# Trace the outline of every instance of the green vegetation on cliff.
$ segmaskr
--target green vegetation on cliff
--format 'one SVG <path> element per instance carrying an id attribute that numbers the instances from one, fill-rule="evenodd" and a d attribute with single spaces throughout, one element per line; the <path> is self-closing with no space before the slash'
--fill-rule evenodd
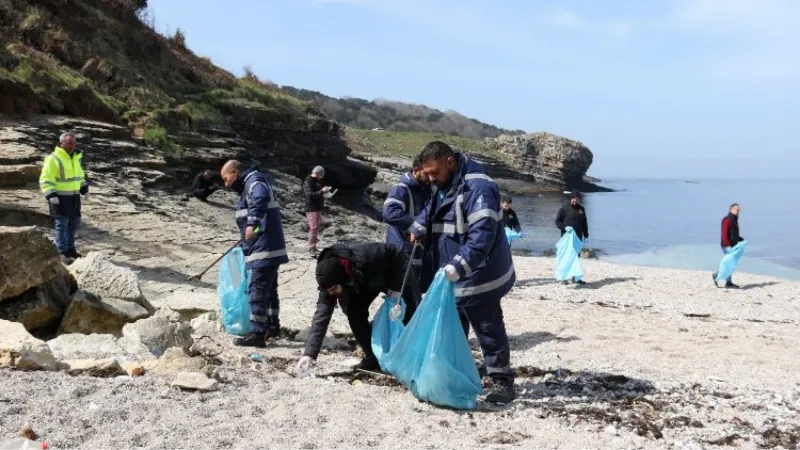
<path id="1" fill-rule="evenodd" d="M 363 151 L 412 156 L 429 140 L 440 139 L 479 153 L 485 150 L 480 138 L 513 133 L 452 112 L 444 112 L 423 106 L 396 102 L 333 98 L 317 92 L 279 86 L 260 79 L 248 68 L 241 78 L 216 66 L 207 58 L 196 56 L 186 45 L 186 35 L 179 29 L 169 37 L 154 31 L 145 0 L 0 0 L 0 114 L 66 114 L 128 125 L 142 135 L 148 145 L 166 150 L 176 150 L 168 134 L 180 130 L 199 131 L 210 126 L 228 125 L 236 129 L 289 129 L 335 133 L 335 129 L 319 119 L 333 120 L 347 126 L 346 140 Z M 386 128 L 387 132 L 378 133 L 350 128 Z"/>

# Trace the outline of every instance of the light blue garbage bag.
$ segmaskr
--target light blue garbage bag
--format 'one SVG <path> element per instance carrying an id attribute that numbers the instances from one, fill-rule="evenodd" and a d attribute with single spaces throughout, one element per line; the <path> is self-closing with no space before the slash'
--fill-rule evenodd
<path id="1" fill-rule="evenodd" d="M 522 234 L 508 227 L 505 227 L 505 232 L 509 247 L 512 241 L 518 239 L 522 237 Z"/>
<path id="2" fill-rule="evenodd" d="M 386 370 L 383 362 L 385 358 L 395 346 L 403 332 L 404 328 L 403 322 L 406 312 L 406 303 L 400 298 L 399 303 L 402 312 L 398 318 L 392 320 L 391 314 L 392 310 L 399 302 L 387 296 L 383 296 L 384 301 L 377 313 L 372 323 L 371 346 L 374 354 L 381 365 L 382 369 Z"/>
<path id="3" fill-rule="evenodd" d="M 438 405 L 459 409 L 475 409 L 477 397 L 482 391 L 481 380 L 457 311 L 453 283 L 448 280 L 441 268 L 437 273 L 423 300 L 395 346 L 382 363 L 382 366 L 408 388 L 416 398 Z"/>
<path id="4" fill-rule="evenodd" d="M 726 280 L 730 277 L 737 267 L 745 249 L 748 243 L 746 240 L 740 242 L 730 249 L 732 250 L 725 253 L 720 262 L 716 279 L 717 282 Z"/>
<path id="5" fill-rule="evenodd" d="M 245 335 L 251 331 L 250 316 L 251 312 L 247 292 L 250 274 L 245 268 L 245 260 L 243 250 L 238 246 L 222 258 L 218 275 L 218 284 L 217 289 L 220 300 L 223 326 L 226 332 L 237 335 Z"/>
<path id="6" fill-rule="evenodd" d="M 567 226 L 565 233 L 558 242 L 557 246 L 555 276 L 558 281 L 572 280 L 573 276 L 577 280 L 581 280 L 584 275 L 580 262 L 579 257 L 582 247 L 582 243 L 572 227 Z"/>

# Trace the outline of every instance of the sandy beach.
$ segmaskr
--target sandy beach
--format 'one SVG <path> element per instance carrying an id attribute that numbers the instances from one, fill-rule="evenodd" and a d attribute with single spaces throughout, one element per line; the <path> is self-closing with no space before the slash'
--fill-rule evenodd
<path id="1" fill-rule="evenodd" d="M 170 388 L 169 380 L 159 376 L 99 378 L 42 372 L 0 371 L 0 436 L 8 439 L 29 425 L 54 448 L 707 448 L 794 448 L 800 435 L 800 357 L 799 283 L 738 273 L 739 290 L 715 289 L 709 273 L 616 265 L 598 260 L 584 260 L 587 286 L 565 286 L 554 281 L 554 258 L 516 256 L 517 285 L 503 302 L 517 376 L 518 399 L 506 408 L 481 404 L 475 412 L 451 411 L 417 401 L 407 390 L 389 378 L 355 373 L 349 367 L 358 361 L 352 349 L 323 351 L 310 379 L 295 378 L 292 367 L 301 354 L 303 343 L 286 338 L 260 353 L 266 361 L 254 362 L 248 350 L 233 347 L 225 333 L 207 332 L 208 338 L 222 352 L 214 361 L 214 376 L 222 381 L 217 392 L 196 393 Z M 101 193 L 87 208 L 82 250 L 109 253 L 117 264 L 136 270 L 145 296 L 158 308 L 166 297 L 180 295 L 189 303 L 215 293 L 216 273 L 213 269 L 198 283 L 187 283 L 186 276 L 199 271 L 237 238 L 228 209 L 193 201 L 182 205 L 154 202 L 146 209 Z M 302 256 L 305 243 L 296 236 L 289 238 L 292 261 L 281 269 L 281 323 L 293 334 L 309 325 L 316 302 L 312 260 Z M 344 343 L 350 333 L 344 314 L 336 313 L 330 331 Z M 352 219 L 334 215 L 327 219 L 338 224 Z M 24 202 L 26 194 L 20 190 L 14 194 Z M 323 243 L 333 243 L 333 236 L 323 236 Z M 189 217 L 189 227 L 178 217 Z"/>

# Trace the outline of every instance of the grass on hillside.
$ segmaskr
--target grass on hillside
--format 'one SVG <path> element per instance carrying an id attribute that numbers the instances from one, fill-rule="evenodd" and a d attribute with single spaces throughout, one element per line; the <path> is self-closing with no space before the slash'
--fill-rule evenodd
<path id="1" fill-rule="evenodd" d="M 494 156 L 495 152 L 487 147 L 483 140 L 479 140 L 439 133 L 416 132 L 377 131 L 356 129 L 348 127 L 345 133 L 345 139 L 354 151 L 368 153 L 376 153 L 383 156 L 399 156 L 411 158 L 415 157 L 427 143 L 438 140 L 460 148 L 469 153 L 479 155 Z"/>

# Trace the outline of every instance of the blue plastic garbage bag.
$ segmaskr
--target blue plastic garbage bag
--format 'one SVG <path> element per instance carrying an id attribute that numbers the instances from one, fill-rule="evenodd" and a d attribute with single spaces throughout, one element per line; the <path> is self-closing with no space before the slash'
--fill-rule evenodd
<path id="1" fill-rule="evenodd" d="M 746 240 L 738 243 L 728 251 L 725 254 L 721 259 L 717 273 L 716 281 L 725 281 L 730 277 L 737 267 L 745 249 L 748 243 Z"/>
<path id="2" fill-rule="evenodd" d="M 222 258 L 218 275 L 218 293 L 221 303 L 221 309 L 223 326 L 226 332 L 237 335 L 243 335 L 251 332 L 250 316 L 251 312 L 247 292 L 250 274 L 245 268 L 245 262 L 243 250 L 237 247 Z"/>
<path id="3" fill-rule="evenodd" d="M 384 359 L 382 366 L 408 388 L 416 398 L 439 405 L 459 409 L 475 409 L 477 396 L 482 392 L 481 381 L 466 337 L 457 312 L 454 291 L 454 284 L 446 278 L 444 271 L 440 269 L 437 273 L 422 302 L 391 352 Z"/>
<path id="4" fill-rule="evenodd" d="M 510 245 L 512 241 L 518 239 L 522 237 L 522 234 L 508 227 L 505 227 L 505 232 L 508 243 Z"/>
<path id="5" fill-rule="evenodd" d="M 577 280 L 581 280 L 584 274 L 580 262 L 579 257 L 582 247 L 582 243 L 572 227 L 566 227 L 566 232 L 557 243 L 556 262 L 555 276 L 558 281 L 563 281 L 568 280 L 574 277 Z"/>
<path id="6" fill-rule="evenodd" d="M 371 347 L 383 370 L 387 370 L 383 365 L 384 359 L 395 346 L 403 332 L 404 328 L 403 321 L 406 311 L 406 304 L 402 299 L 396 300 L 384 295 L 384 302 L 378 311 L 372 323 Z M 391 313 L 392 309 L 399 304 L 402 312 L 395 320 L 392 320 Z"/>

